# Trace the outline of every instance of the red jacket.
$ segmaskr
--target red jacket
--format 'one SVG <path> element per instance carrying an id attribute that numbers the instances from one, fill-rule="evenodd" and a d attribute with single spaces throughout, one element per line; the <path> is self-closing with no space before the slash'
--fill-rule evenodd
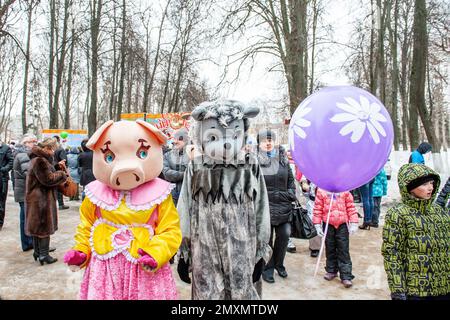
<path id="1" fill-rule="evenodd" d="M 295 168 L 295 178 L 297 181 L 301 181 L 302 177 L 302 173 L 300 171 L 297 167 L 296 165 Z"/>
<path id="2" fill-rule="evenodd" d="M 334 195 L 332 207 L 330 215 L 329 224 L 337 228 L 344 223 L 358 223 L 358 215 L 353 201 L 353 197 L 350 192 L 343 192 Z M 313 213 L 313 220 L 312 220 L 314 224 L 319 224 L 326 221 L 328 212 L 330 207 L 331 197 L 327 192 L 319 188 L 317 191 Z"/>

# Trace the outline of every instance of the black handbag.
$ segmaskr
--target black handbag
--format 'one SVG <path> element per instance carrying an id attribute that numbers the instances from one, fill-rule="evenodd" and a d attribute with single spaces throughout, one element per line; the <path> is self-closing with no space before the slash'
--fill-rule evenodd
<path id="1" fill-rule="evenodd" d="M 310 218 L 309 218 L 307 210 L 303 209 L 298 201 L 296 201 L 292 212 L 291 227 L 291 237 L 301 239 L 311 239 L 317 236 L 317 232 Z"/>

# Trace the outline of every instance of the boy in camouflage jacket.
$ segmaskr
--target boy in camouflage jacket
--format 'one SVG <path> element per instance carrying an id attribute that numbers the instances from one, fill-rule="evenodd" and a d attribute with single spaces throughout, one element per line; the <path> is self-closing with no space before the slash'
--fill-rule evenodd
<path id="1" fill-rule="evenodd" d="M 386 271 L 392 299 L 448 299 L 450 290 L 450 257 L 449 250 L 450 228 L 450 216 L 439 206 L 433 203 L 439 189 L 440 179 L 439 175 L 427 166 L 420 164 L 406 164 L 399 169 L 398 182 L 403 201 L 387 212 L 383 233 L 382 254 L 384 258 L 384 266 Z"/>

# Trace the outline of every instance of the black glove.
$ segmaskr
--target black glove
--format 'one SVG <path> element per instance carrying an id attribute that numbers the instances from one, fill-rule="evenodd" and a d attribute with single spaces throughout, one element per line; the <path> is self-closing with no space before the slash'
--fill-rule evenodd
<path id="1" fill-rule="evenodd" d="M 406 294 L 404 293 L 391 293 L 391 299 L 394 300 L 407 300 L 406 298 Z"/>
<path id="2" fill-rule="evenodd" d="M 186 283 L 191 284 L 191 280 L 189 276 L 189 262 L 185 262 L 183 258 L 181 257 L 180 257 L 177 268 L 177 271 L 181 280 Z"/>
<path id="3" fill-rule="evenodd" d="M 253 277 L 253 283 L 257 282 L 260 278 L 262 274 L 264 267 L 264 261 L 262 257 L 257 263 L 254 268 L 253 274 L 252 279 Z"/>

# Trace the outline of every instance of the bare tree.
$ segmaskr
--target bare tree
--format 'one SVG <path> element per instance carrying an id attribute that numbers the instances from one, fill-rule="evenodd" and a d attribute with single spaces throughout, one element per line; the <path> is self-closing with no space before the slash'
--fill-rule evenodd
<path id="1" fill-rule="evenodd" d="M 291 115 L 295 111 L 299 104 L 307 95 L 307 65 L 308 31 L 306 27 L 308 5 L 310 1 L 290 0 L 249 0 L 244 2 L 238 1 L 232 2 L 226 18 L 220 28 L 230 34 L 237 32 L 242 32 L 253 23 L 267 28 L 269 35 L 263 34 L 254 42 L 231 56 L 231 63 L 239 61 L 240 65 L 248 59 L 253 59 L 257 53 L 266 53 L 275 56 L 282 64 L 287 84 Z"/>
<path id="2" fill-rule="evenodd" d="M 99 55 L 99 43 L 100 25 L 102 10 L 103 0 L 90 0 L 91 26 L 91 99 L 89 108 L 88 125 L 88 131 L 90 135 L 93 134 L 97 127 L 97 108 L 98 96 L 97 98 L 98 90 L 98 77 Z"/>
<path id="3" fill-rule="evenodd" d="M 413 58 L 412 62 L 410 86 L 410 112 L 417 110 L 425 127 L 429 141 L 438 150 L 440 150 L 440 144 L 437 140 L 433 130 L 431 121 L 427 108 L 425 98 L 425 91 L 426 69 L 428 49 L 427 22 L 427 12 L 425 0 L 415 0 L 414 27 Z M 412 139 L 416 144 L 410 146 L 413 148 L 416 146 L 418 141 Z"/>
<path id="4" fill-rule="evenodd" d="M 400 140 L 401 136 L 400 125 L 398 117 L 399 116 L 398 103 L 398 86 L 399 78 L 398 55 L 398 30 L 399 8 L 399 0 L 394 0 L 394 10 L 390 9 L 387 16 L 388 21 L 387 22 L 392 63 L 391 78 L 391 97 L 390 97 L 392 121 L 394 126 L 394 146 L 395 150 L 399 150 Z"/>
<path id="5" fill-rule="evenodd" d="M 49 58 L 48 81 L 48 95 L 49 117 L 49 128 L 58 128 L 58 110 L 53 109 L 55 106 L 53 102 L 54 96 L 53 88 L 54 70 L 54 62 L 55 58 L 54 47 L 55 39 L 56 17 L 56 0 L 50 0 L 50 43 Z"/>
<path id="6" fill-rule="evenodd" d="M 64 3 L 63 31 L 61 43 L 61 49 L 57 51 L 57 55 L 59 51 L 59 55 L 57 58 L 57 68 L 55 89 L 53 101 L 53 111 L 56 115 L 51 116 L 51 120 L 50 128 L 58 128 L 59 124 L 59 120 L 57 115 L 59 113 L 59 100 L 62 84 L 64 74 L 65 60 L 67 52 L 66 48 L 67 46 L 67 34 L 70 11 L 69 10 L 72 4 L 72 0 L 65 0 Z"/>
<path id="7" fill-rule="evenodd" d="M 76 19 L 72 18 L 72 24 L 71 37 L 70 48 L 69 65 L 67 73 L 67 89 L 65 102 L 64 125 L 65 129 L 70 129 L 71 126 L 70 121 L 70 115 L 72 84 L 73 75 L 74 53 L 76 39 L 75 28 L 75 20 Z"/>
<path id="8" fill-rule="evenodd" d="M 17 89 L 17 76 L 19 68 L 19 48 L 11 41 L 5 41 L 1 47 L 0 45 L 0 74 L 2 75 L 0 78 L 0 132 L 4 133 L 6 140 L 8 133 L 7 129 L 10 123 L 12 110 L 19 96 L 20 89 Z"/>
<path id="9" fill-rule="evenodd" d="M 124 82 L 126 70 L 125 68 L 126 54 L 127 39 L 126 38 L 126 0 L 122 0 L 122 32 L 120 48 L 120 72 L 119 89 L 117 107 L 116 119 L 120 121 L 120 116 L 122 112 L 123 104 L 124 86 Z"/>
<path id="10" fill-rule="evenodd" d="M 9 11 L 16 0 L 7 0 L 6 2 L 2 3 L 0 3 L 0 38 L 4 36 L 8 35 L 8 34 L 4 28 L 5 27 L 9 12 Z"/>
<path id="11" fill-rule="evenodd" d="M 146 54 L 145 69 L 144 92 L 143 111 L 147 113 L 149 101 L 149 97 L 152 92 L 154 84 L 157 68 L 159 63 L 161 46 L 161 42 L 163 31 L 164 24 L 171 1 L 168 0 L 166 4 L 165 8 L 162 14 L 160 23 L 159 28 L 157 44 L 156 49 L 153 66 L 151 73 L 150 79 L 148 79 L 148 72 L 149 74 L 148 66 L 150 53 L 149 52 L 149 29 L 147 25 L 146 29 Z"/>
<path id="12" fill-rule="evenodd" d="M 28 2 L 27 11 L 28 17 L 27 31 L 26 50 L 25 65 L 24 74 L 23 91 L 22 98 L 23 96 L 22 107 L 22 133 L 24 134 L 28 131 L 27 118 L 27 104 L 28 84 L 28 80 L 30 61 L 31 58 L 30 53 L 31 34 L 32 18 L 33 11 L 38 2 L 32 0 Z"/>
<path id="13" fill-rule="evenodd" d="M 410 145 L 417 145 L 418 141 L 418 125 L 417 110 L 409 111 L 409 98 L 408 89 L 410 64 L 411 64 L 410 58 L 411 52 L 410 48 L 412 43 L 412 28 L 409 22 L 410 21 L 412 5 L 410 4 L 410 0 L 402 1 L 401 11 L 400 9 L 401 22 L 399 25 L 402 29 L 400 40 L 401 52 L 401 57 L 400 59 L 401 63 L 399 83 L 402 108 L 402 140 L 403 150 L 408 150 L 408 140 Z M 411 114 L 414 119 L 412 121 L 414 124 L 411 128 L 411 119 L 410 121 Z M 411 142 L 412 138 L 416 141 Z"/>

